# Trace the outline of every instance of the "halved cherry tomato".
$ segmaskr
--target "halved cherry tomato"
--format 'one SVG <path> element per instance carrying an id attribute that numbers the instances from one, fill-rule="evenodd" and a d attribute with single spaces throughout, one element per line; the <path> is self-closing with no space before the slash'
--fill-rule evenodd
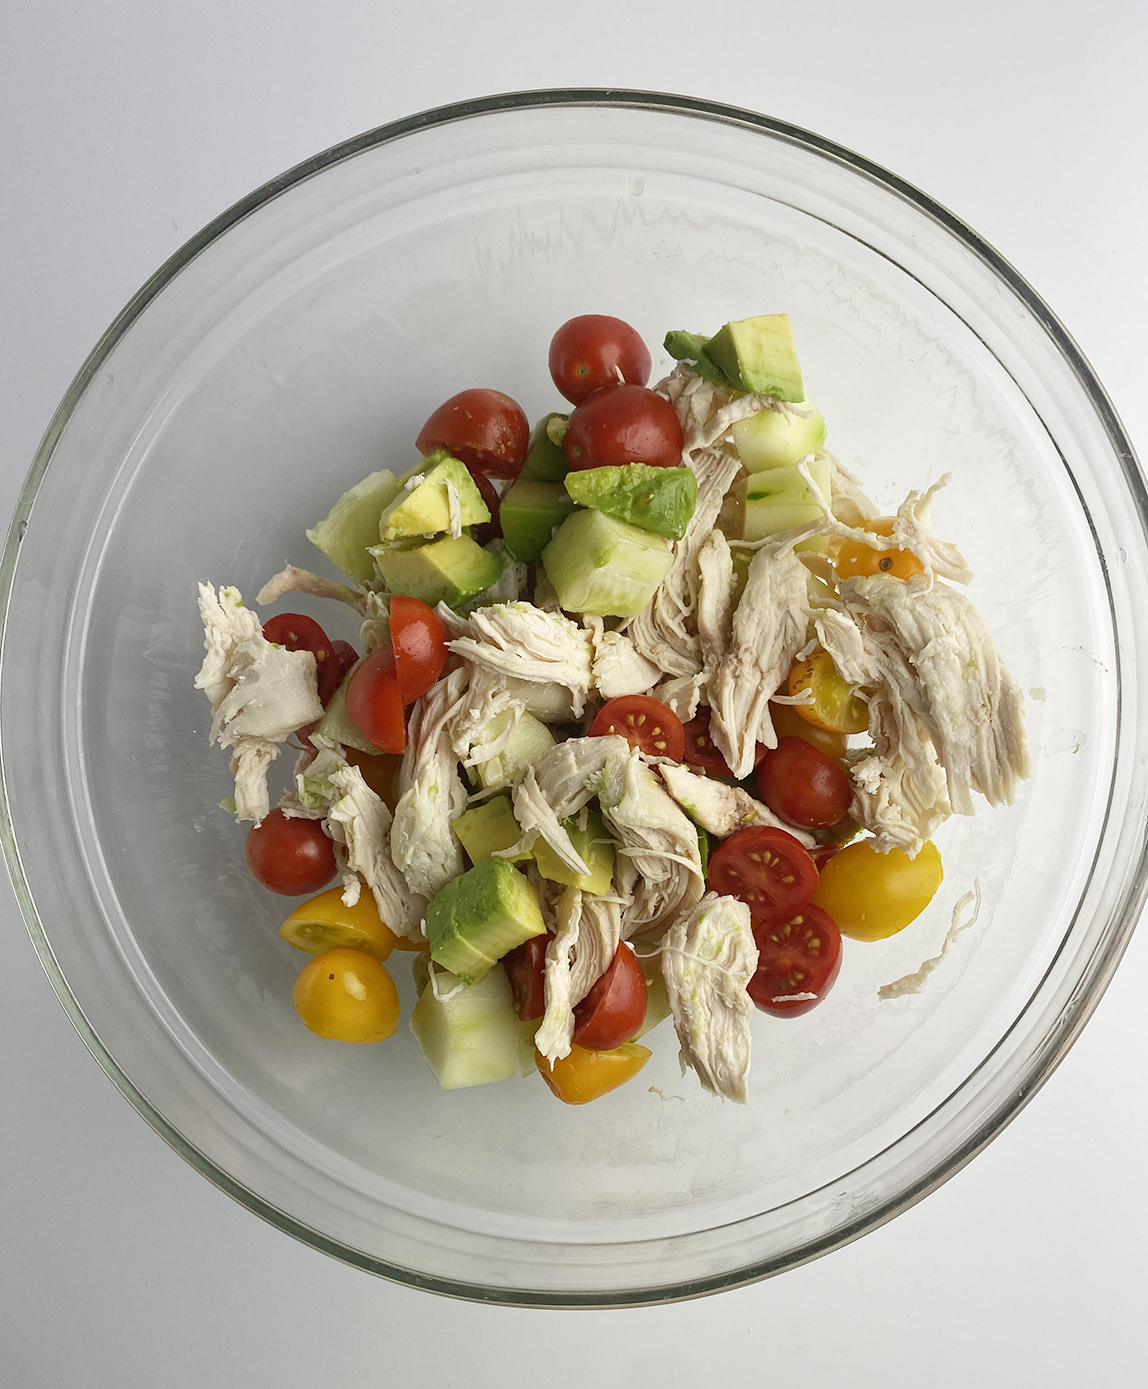
<path id="1" fill-rule="evenodd" d="M 791 705 L 770 703 L 771 721 L 778 739 L 789 737 L 801 737 L 832 759 L 843 758 L 848 748 L 848 735 L 823 729 L 807 721 Z"/>
<path id="2" fill-rule="evenodd" d="M 632 746 L 650 756 L 660 756 L 681 762 L 685 747 L 685 734 L 680 720 L 667 706 L 649 696 L 627 695 L 608 700 L 590 725 L 589 736 L 619 735 L 626 738 Z"/>
<path id="3" fill-rule="evenodd" d="M 568 467 L 573 470 L 637 463 L 667 467 L 681 466 L 684 434 L 676 412 L 666 398 L 640 385 L 619 384 L 599 388 L 579 404 L 571 414 L 563 446 Z"/>
<path id="4" fill-rule="evenodd" d="M 293 988 L 293 1004 L 308 1029 L 322 1038 L 357 1043 L 372 1043 L 386 1040 L 397 1030 L 400 1012 L 397 990 L 389 973 L 378 960 L 358 949 L 336 948 L 319 955 L 302 968 Z"/>
<path id="5" fill-rule="evenodd" d="M 767 753 L 757 770 L 758 789 L 762 800 L 778 816 L 789 823 L 806 828 L 825 828 L 838 823 L 847 813 L 852 800 L 852 789 L 847 776 L 838 763 L 805 740 L 796 737 L 780 738 L 777 747 Z"/>
<path id="6" fill-rule="evenodd" d="M 923 572 L 923 565 L 913 552 L 898 549 L 876 550 L 863 542 L 846 540 L 841 546 L 834 563 L 839 577 L 845 578 L 886 573 L 903 580 Z M 864 529 L 879 536 L 892 536 L 895 518 L 885 517 L 865 523 Z"/>
<path id="7" fill-rule="evenodd" d="M 417 435 L 416 446 L 423 455 L 443 447 L 459 459 L 473 472 L 496 478 L 514 478 L 520 471 L 528 449 L 530 429 L 526 416 L 518 404 L 503 393 L 489 389 L 468 389 L 450 398 L 434 411 Z"/>
<path id="8" fill-rule="evenodd" d="M 800 717 L 812 725 L 827 731 L 849 735 L 864 732 L 868 727 L 869 716 L 868 705 L 840 675 L 830 655 L 825 650 L 818 650 L 805 660 L 795 663 L 788 676 L 788 693 L 795 696 L 810 691 L 812 702 L 791 706 Z"/>
<path id="9" fill-rule="evenodd" d="M 633 947 L 622 941 L 604 974 L 597 980 L 583 1000 L 574 1007 L 575 1028 L 572 1039 L 576 1044 L 592 1051 L 608 1051 L 633 1038 L 640 1029 L 645 1018 L 648 986 Z"/>
<path id="10" fill-rule="evenodd" d="M 332 644 L 332 653 L 337 661 L 338 682 L 341 682 L 358 661 L 359 657 L 353 646 L 344 640 L 336 639 Z"/>
<path id="11" fill-rule="evenodd" d="M 610 316 L 590 314 L 576 317 L 565 323 L 554 335 L 549 350 L 549 369 L 554 384 L 566 399 L 577 405 L 598 387 L 623 382 L 645 387 L 651 370 L 651 356 L 639 334 L 624 321 Z"/>
<path id="12" fill-rule="evenodd" d="M 756 925 L 753 931 L 759 954 L 757 970 L 746 988 L 758 1008 L 774 1016 L 791 1017 L 806 1013 L 821 1000 L 835 982 L 840 968 L 842 948 L 840 932 L 827 911 L 807 903 L 788 921 L 772 925 Z M 813 998 L 794 997 L 812 993 Z"/>
<path id="13" fill-rule="evenodd" d="M 540 1074 L 551 1091 L 563 1102 L 576 1105 L 589 1102 L 617 1088 L 628 1081 L 642 1069 L 652 1054 L 648 1048 L 632 1041 L 608 1051 L 591 1051 L 574 1044 L 569 1054 L 551 1064 L 536 1050 L 535 1059 Z"/>
<path id="14" fill-rule="evenodd" d="M 681 760 L 690 766 L 715 778 L 732 780 L 735 776 L 713 741 L 710 728 L 711 716 L 709 710 L 702 706 L 695 717 L 684 725 L 685 747 Z M 755 751 L 755 765 L 761 762 L 768 750 L 764 744 L 758 744 Z"/>
<path id="15" fill-rule="evenodd" d="M 490 479 L 480 472 L 472 471 L 471 476 L 478 488 L 479 492 L 491 515 L 491 521 L 473 526 L 473 535 L 477 544 L 484 546 L 502 535 L 500 520 L 500 496 Z"/>
<path id="16" fill-rule="evenodd" d="M 395 780 L 402 763 L 402 755 L 393 753 L 369 754 L 347 746 L 343 751 L 349 764 L 358 767 L 367 786 L 379 796 L 393 813 L 397 804 Z"/>
<path id="17" fill-rule="evenodd" d="M 818 885 L 817 869 L 810 855 L 792 835 L 774 827 L 754 827 L 736 831 L 711 854 L 708 872 L 709 885 L 720 894 L 734 896 L 749 905 L 753 925 L 787 921 L 811 899 Z"/>
<path id="18" fill-rule="evenodd" d="M 397 673 L 394 654 L 390 648 L 380 648 L 360 661 L 348 682 L 346 694 L 346 713 L 365 738 L 382 752 L 398 753 L 405 750 L 406 740 L 402 693 Z"/>
<path id="19" fill-rule="evenodd" d="M 289 945 L 315 956 L 332 949 L 360 949 L 380 961 L 386 960 L 394 949 L 397 935 L 381 920 L 372 892 L 363 885 L 356 903 L 349 907 L 343 902 L 343 887 L 335 886 L 297 907 L 281 925 L 279 934 Z"/>
<path id="20" fill-rule="evenodd" d="M 547 932 L 528 940 L 503 957 L 503 964 L 510 982 L 514 1006 L 519 1017 L 523 1022 L 541 1018 L 544 1012 L 544 969 L 546 949 L 552 936 Z"/>
<path id="21" fill-rule="evenodd" d="M 296 896 L 317 892 L 327 884 L 337 871 L 331 843 L 317 820 L 287 816 L 277 807 L 248 832 L 245 848 L 246 862 L 252 874 L 262 886 L 280 895 Z"/>
<path id="22" fill-rule="evenodd" d="M 395 664 L 404 706 L 408 705 L 427 691 L 441 675 L 449 654 L 447 648 L 448 632 L 442 620 L 426 603 L 411 597 L 396 595 L 390 599 L 389 610 L 390 631 Z"/>
<path id="23" fill-rule="evenodd" d="M 304 615 L 295 612 L 274 615 L 263 626 L 263 636 L 269 641 L 294 652 L 308 650 L 315 656 L 320 703 L 325 707 L 337 689 L 341 679 L 338 660 L 333 657 L 333 644 L 319 623 Z"/>

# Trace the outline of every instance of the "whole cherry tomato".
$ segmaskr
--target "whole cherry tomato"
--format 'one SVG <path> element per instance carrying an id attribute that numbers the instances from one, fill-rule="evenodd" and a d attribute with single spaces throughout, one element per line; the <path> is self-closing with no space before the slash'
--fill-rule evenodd
<path id="1" fill-rule="evenodd" d="M 503 393 L 489 389 L 470 389 L 453 396 L 433 412 L 420 431 L 415 445 L 423 455 L 443 447 L 459 459 L 473 472 L 496 478 L 514 478 L 520 471 L 528 449 L 530 429 L 526 416 L 518 404 Z"/>
<path id="2" fill-rule="evenodd" d="M 623 942 L 618 946 L 611 964 L 574 1010 L 575 1024 L 573 1038 L 574 1044 L 593 1051 L 608 1051 L 630 1040 L 640 1029 L 645 1018 L 647 998 L 646 981 L 636 954 L 629 944 Z"/>
<path id="3" fill-rule="evenodd" d="M 757 970 L 746 987 L 757 1008 L 775 1016 L 795 1017 L 810 1010 L 823 998 L 837 978 L 841 964 L 842 935 L 828 912 L 808 902 L 788 921 L 770 925 L 756 925 L 753 931 L 759 954 Z"/>
<path id="4" fill-rule="evenodd" d="M 347 714 L 365 738 L 382 752 L 400 753 L 405 750 L 406 736 L 402 694 L 394 654 L 390 648 L 382 648 L 365 657 L 356 667 L 347 685 L 346 698 Z"/>
<path id="5" fill-rule="evenodd" d="M 639 385 L 620 384 L 599 388 L 579 404 L 571 414 L 563 445 L 568 468 L 575 470 L 640 463 L 654 466 L 673 467 L 682 465 L 683 433 L 676 411 L 664 397 Z"/>
<path id="6" fill-rule="evenodd" d="M 245 849 L 246 862 L 252 874 L 262 886 L 280 895 L 295 896 L 319 892 L 336 873 L 336 864 L 331 844 L 317 820 L 287 816 L 277 807 L 248 832 Z"/>
<path id="7" fill-rule="evenodd" d="M 441 675 L 448 657 L 447 641 L 448 635 L 445 625 L 432 608 L 420 600 L 410 597 L 396 595 L 390 599 L 389 620 L 393 653 L 403 704 L 408 705 L 427 691 Z"/>
<path id="8" fill-rule="evenodd" d="M 592 737 L 614 735 L 625 737 L 631 745 L 649 756 L 662 756 L 681 762 L 685 746 L 685 736 L 681 722 L 667 706 L 649 696 L 627 695 L 608 700 L 592 722 L 589 733 Z"/>
<path id="9" fill-rule="evenodd" d="M 811 856 L 791 834 L 773 827 L 753 827 L 735 831 L 711 855 L 708 871 L 709 885 L 719 894 L 737 897 L 749 906 L 753 925 L 787 921 L 810 900 L 818 886 L 818 871 Z"/>
<path id="10" fill-rule="evenodd" d="M 472 471 L 471 475 L 491 515 L 491 520 L 474 526 L 473 533 L 476 543 L 484 547 L 493 540 L 501 537 L 500 510 L 501 497 L 488 477 L 481 473 Z"/>
<path id="11" fill-rule="evenodd" d="M 270 618 L 263 626 L 263 636 L 269 641 L 292 651 L 310 650 L 316 661 L 318 694 L 321 704 L 325 707 L 337 689 L 342 677 L 339 672 L 339 661 L 333 657 L 333 644 L 319 624 L 305 615 L 296 613 L 283 613 Z"/>
<path id="12" fill-rule="evenodd" d="M 847 813 L 852 800 L 852 789 L 848 778 L 838 763 L 807 741 L 798 737 L 779 738 L 777 747 L 767 753 L 757 770 L 757 781 L 761 800 L 780 818 L 792 824 L 807 828 L 826 828 L 839 822 Z"/>
<path id="13" fill-rule="evenodd" d="M 558 329 L 551 342 L 549 353 L 549 368 L 554 385 L 568 401 L 578 404 L 597 388 L 622 382 L 645 387 L 652 367 L 650 354 L 638 333 L 622 320 L 610 316 L 589 314 L 573 318 Z"/>
<path id="14" fill-rule="evenodd" d="M 510 982 L 514 1005 L 519 1018 L 524 1021 L 542 1018 L 544 1011 L 544 969 L 546 948 L 552 938 L 549 933 L 544 933 L 526 941 L 503 957 L 503 964 Z"/>

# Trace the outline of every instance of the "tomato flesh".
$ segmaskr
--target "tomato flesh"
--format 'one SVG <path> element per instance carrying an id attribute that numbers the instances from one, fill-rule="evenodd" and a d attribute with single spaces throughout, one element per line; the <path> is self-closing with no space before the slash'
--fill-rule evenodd
<path id="1" fill-rule="evenodd" d="M 287 816 L 277 807 L 248 832 L 245 848 L 246 862 L 252 874 L 262 886 L 280 895 L 297 896 L 317 892 L 328 884 L 337 870 L 331 843 L 317 820 Z"/>
<path id="2" fill-rule="evenodd" d="M 571 414 L 563 445 L 568 468 L 575 470 L 639 463 L 664 467 L 681 466 L 684 435 L 676 411 L 664 397 L 642 386 L 626 384 L 600 387 L 579 404 Z"/>
<path id="3" fill-rule="evenodd" d="M 774 1016 L 789 1017 L 801 1015 L 817 1005 L 835 982 L 840 968 L 842 948 L 841 933 L 827 912 L 812 904 L 806 904 L 788 920 L 770 925 L 755 925 L 753 931 L 759 954 L 757 969 L 746 988 L 757 1008 Z"/>
<path id="4" fill-rule="evenodd" d="M 263 634 L 266 640 L 294 652 L 306 650 L 315 656 L 319 699 L 324 708 L 337 689 L 342 677 L 339 672 L 339 662 L 334 657 L 332 643 L 319 623 L 301 613 L 283 613 L 270 618 L 263 626 Z"/>
<path id="5" fill-rule="evenodd" d="M 522 1022 L 542 1018 L 544 1011 L 544 969 L 546 949 L 552 937 L 549 933 L 544 933 L 526 941 L 503 957 L 503 964 L 510 983 L 515 1010 Z"/>
<path id="6" fill-rule="evenodd" d="M 591 724 L 589 736 L 624 736 L 631 746 L 650 756 L 666 757 L 681 762 L 685 747 L 685 733 L 680 720 L 667 706 L 649 696 L 631 695 L 610 699 L 601 709 Z"/>
<path id="7" fill-rule="evenodd" d="M 818 886 L 818 872 L 811 856 L 791 834 L 773 827 L 753 827 L 737 831 L 723 842 L 711 856 L 708 872 L 710 887 L 719 894 L 735 896 L 748 905 L 754 926 L 787 921 L 809 901 Z"/>
<path id="8" fill-rule="evenodd" d="M 399 753 L 405 750 L 406 738 L 402 692 L 398 677 L 395 658 L 391 649 L 383 648 L 372 653 L 359 662 L 347 684 L 346 699 L 347 714 L 365 738 L 382 752 Z"/>
<path id="9" fill-rule="evenodd" d="M 623 382 L 645 387 L 651 371 L 651 357 L 642 339 L 632 327 L 623 321 L 612 316 L 589 314 L 570 319 L 554 334 L 549 351 L 549 369 L 554 384 L 563 396 L 576 405 L 598 388 Z"/>
<path id="10" fill-rule="evenodd" d="M 485 546 L 493 540 L 502 536 L 500 517 L 500 496 L 490 479 L 481 472 L 471 472 L 471 476 L 478 488 L 479 492 L 491 515 L 491 521 L 476 525 L 473 529 L 474 538 L 479 545 Z"/>
<path id="11" fill-rule="evenodd" d="M 847 813 L 852 800 L 852 789 L 847 776 L 838 763 L 805 740 L 797 737 L 780 738 L 777 747 L 767 753 L 757 770 L 758 789 L 764 803 L 780 818 L 794 825 L 809 828 L 826 828 L 840 822 Z"/>
<path id="12" fill-rule="evenodd" d="M 713 741 L 711 733 L 711 716 L 708 709 L 701 708 L 696 716 L 684 725 L 685 748 L 681 760 L 695 769 L 719 779 L 734 780 L 734 774 Z M 758 744 L 755 753 L 755 766 L 764 758 L 768 750 L 764 744 Z"/>
<path id="13" fill-rule="evenodd" d="M 359 659 L 358 654 L 350 643 L 343 640 L 334 640 L 332 644 L 332 653 L 336 660 L 338 680 L 340 684 Z"/>
<path id="14" fill-rule="evenodd" d="M 424 455 L 443 447 L 474 472 L 495 478 L 514 478 L 521 469 L 528 449 L 530 429 L 525 413 L 513 399 L 496 390 L 477 388 L 463 391 L 450 398 L 431 414 L 417 436 L 416 446 Z"/>
<path id="15" fill-rule="evenodd" d="M 652 1054 L 649 1049 L 637 1043 L 630 1042 L 608 1051 L 592 1051 L 573 1044 L 567 1057 L 556 1059 L 552 1065 L 536 1050 L 535 1058 L 540 1075 L 555 1096 L 565 1103 L 575 1105 L 587 1103 L 617 1088 L 631 1079 L 641 1070 Z"/>
<path id="16" fill-rule="evenodd" d="M 634 1037 L 641 1027 L 645 1017 L 647 998 L 646 981 L 634 950 L 624 942 L 619 945 L 607 970 L 594 984 L 586 996 L 574 1009 L 575 1025 L 572 1041 L 576 1044 L 591 1051 L 609 1051 Z"/>
<path id="17" fill-rule="evenodd" d="M 411 597 L 396 595 L 390 599 L 389 620 L 394 660 L 403 704 L 408 705 L 427 691 L 441 675 L 448 657 L 447 630 L 441 619 L 425 602 Z"/>

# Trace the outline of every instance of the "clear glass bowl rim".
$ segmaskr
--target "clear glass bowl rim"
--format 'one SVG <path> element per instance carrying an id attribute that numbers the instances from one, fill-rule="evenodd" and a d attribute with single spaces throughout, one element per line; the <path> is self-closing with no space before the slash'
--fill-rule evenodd
<path id="1" fill-rule="evenodd" d="M 872 161 L 803 128 L 748 110 L 685 95 L 612 88 L 535 89 L 490 95 L 440 106 L 376 127 L 308 158 L 252 191 L 202 228 L 153 273 L 103 333 L 64 395 L 37 450 L 13 514 L 0 563 L 0 647 L 2 651 L 20 546 L 40 484 L 74 409 L 112 351 L 152 301 L 203 250 L 252 213 L 292 187 L 357 154 L 430 128 L 492 114 L 563 107 L 627 108 L 667 113 L 730 125 L 779 140 L 840 163 L 925 213 L 968 249 L 1023 302 L 1076 376 L 1112 445 L 1144 521 L 1148 524 L 1148 495 L 1132 444 L 1096 373 L 1057 316 L 1014 267 L 968 225 L 918 188 Z M 86 1045 L 117 1088 L 161 1138 L 214 1185 L 278 1229 L 339 1260 L 392 1281 L 467 1300 L 517 1306 L 614 1307 L 678 1301 L 752 1283 L 839 1248 L 898 1215 L 944 1183 L 982 1150 L 1023 1108 L 1060 1063 L 1099 1002 L 1125 950 L 1148 895 L 1148 848 L 1142 856 L 1104 950 L 1097 953 L 1075 996 L 1076 1006 L 999 1112 L 968 1141 L 912 1184 L 801 1252 L 801 1258 L 773 1259 L 675 1287 L 619 1296 L 495 1289 L 419 1274 L 349 1248 L 298 1221 L 240 1183 L 188 1141 L 137 1089 L 100 1040 L 63 976 L 34 903 L 17 848 L 0 755 L 0 842 L 21 913 L 50 984 Z"/>

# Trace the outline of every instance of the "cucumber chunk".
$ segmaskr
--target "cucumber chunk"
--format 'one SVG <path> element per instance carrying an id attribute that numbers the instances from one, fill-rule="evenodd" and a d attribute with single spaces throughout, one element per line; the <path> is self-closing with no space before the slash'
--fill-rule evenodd
<path id="1" fill-rule="evenodd" d="M 783 313 L 759 316 L 727 323 L 707 344 L 707 353 L 737 389 L 789 402 L 803 402 L 805 393 L 788 315 Z"/>
<path id="2" fill-rule="evenodd" d="M 813 410 L 812 416 L 806 418 L 795 413 L 767 409 L 734 423 L 732 432 L 738 453 L 745 468 L 752 472 L 795 464 L 808 455 L 815 454 L 823 447 L 826 436 L 825 422 L 820 412 L 807 401 L 803 404 Z"/>
<path id="3" fill-rule="evenodd" d="M 522 712 L 515 728 L 501 752 L 484 762 L 476 764 L 471 770 L 483 790 L 499 789 L 511 786 L 521 771 L 532 765 L 555 745 L 556 739 L 543 722 L 527 712 Z M 513 711 L 507 710 L 493 718 L 484 730 L 485 740 L 492 741 L 508 729 L 514 717 Z"/>
<path id="4" fill-rule="evenodd" d="M 432 959 L 470 985 L 479 982 L 508 951 L 546 930 L 536 892 L 525 877 L 505 859 L 490 857 L 447 883 L 427 906 L 426 929 Z"/>
<path id="5" fill-rule="evenodd" d="M 697 493 L 697 478 L 689 467 L 662 468 L 643 464 L 628 464 L 571 472 L 566 476 L 565 490 L 577 503 L 630 523 L 651 532 L 674 539 L 681 539 L 695 510 Z"/>
<path id="6" fill-rule="evenodd" d="M 731 492 L 739 533 L 737 538 L 748 541 L 756 541 L 771 535 L 810 524 L 821 518 L 823 513 L 796 465 L 768 469 L 754 474 L 735 485 Z M 827 499 L 830 493 L 829 461 L 815 459 L 808 464 L 810 473 Z"/>
<path id="7" fill-rule="evenodd" d="M 554 531 L 574 511 L 574 500 L 560 481 L 523 480 L 519 478 L 502 497 L 499 513 L 504 541 L 511 554 L 520 561 L 533 564 L 539 560 Z"/>
<path id="8" fill-rule="evenodd" d="M 668 541 L 629 523 L 595 510 L 578 511 L 561 525 L 542 555 L 542 564 L 562 607 L 568 611 L 606 616 L 632 616 L 646 606 L 674 563 Z"/>
<path id="9" fill-rule="evenodd" d="M 491 515 L 465 465 L 441 448 L 425 458 L 420 472 L 413 474 L 396 497 L 380 516 L 377 537 L 370 543 L 390 542 L 414 536 L 431 536 L 451 530 L 451 513 L 448 484 L 455 489 L 458 505 L 458 519 L 461 527 L 489 522 Z"/>
<path id="10" fill-rule="evenodd" d="M 565 476 L 568 468 L 562 446 L 569 416 L 557 413 L 550 413 L 537 423 L 533 431 L 527 455 L 519 475 L 519 479 L 561 482 Z"/>
<path id="11" fill-rule="evenodd" d="M 401 489 L 401 482 L 390 470 L 384 469 L 370 474 L 343 494 L 335 503 L 326 517 L 306 533 L 307 538 L 343 572 L 361 586 L 374 581 L 375 571 L 369 548 L 378 543 L 381 515 Z"/>
<path id="12" fill-rule="evenodd" d="M 510 984 L 503 969 L 490 972 L 481 982 L 460 988 L 452 997 L 438 997 L 428 981 L 410 1017 L 410 1029 L 441 1089 L 458 1089 L 512 1078 L 519 1070 L 521 1024 L 514 1009 Z M 451 973 L 437 971 L 435 981 L 440 995 L 448 995 L 460 981 Z"/>
<path id="13" fill-rule="evenodd" d="M 409 549 L 376 548 L 374 552 L 379 573 L 389 592 L 421 599 L 432 607 L 441 601 L 455 607 L 492 586 L 503 572 L 500 560 L 483 549 L 469 535 L 456 538 L 448 537 Z"/>

